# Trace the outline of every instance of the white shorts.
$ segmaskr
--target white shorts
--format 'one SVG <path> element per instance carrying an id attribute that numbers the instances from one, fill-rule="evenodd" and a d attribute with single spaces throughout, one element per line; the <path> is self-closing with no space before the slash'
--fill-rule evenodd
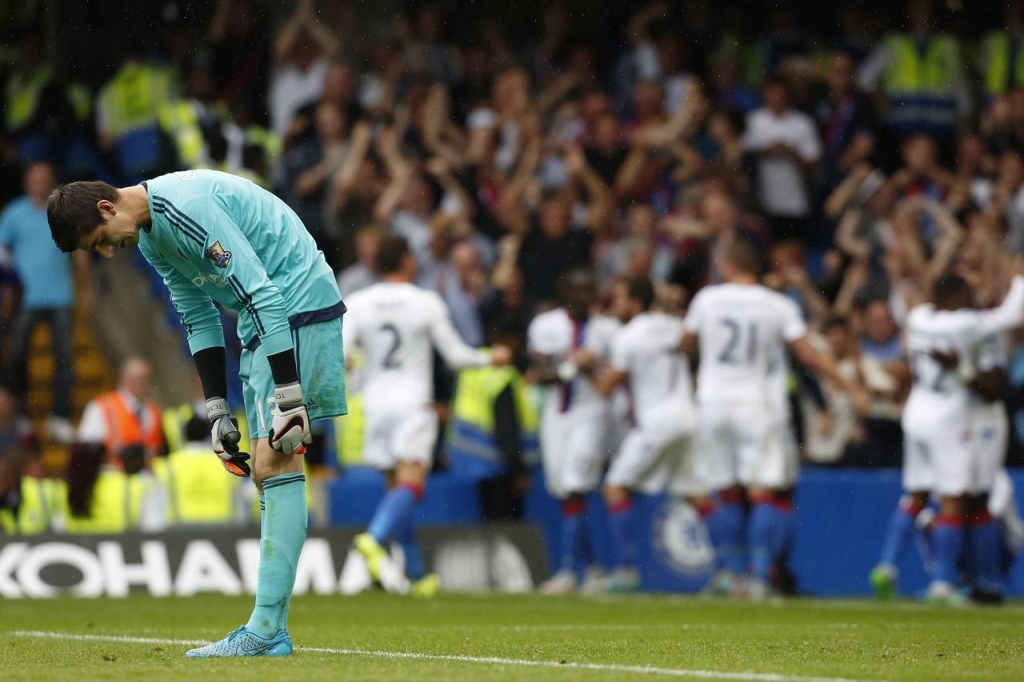
<path id="1" fill-rule="evenodd" d="M 428 406 L 404 412 L 366 414 L 363 458 L 364 464 L 383 471 L 392 470 L 398 462 L 422 463 L 428 471 L 432 464 L 434 450 L 438 434 L 438 418 L 436 412 Z"/>
<path id="2" fill-rule="evenodd" d="M 604 446 L 603 450 L 607 458 L 611 458 L 620 451 L 625 440 L 633 428 L 630 402 L 628 396 L 621 391 L 617 391 L 611 398 L 610 403 L 606 417 L 607 423 L 605 430 Z"/>
<path id="3" fill-rule="evenodd" d="M 790 487 L 796 479 L 796 460 L 791 431 L 786 420 L 762 405 L 703 404 L 698 408 L 697 470 L 698 478 L 708 491 L 719 491 L 739 484 L 745 487 L 778 490 Z"/>
<path id="4" fill-rule="evenodd" d="M 975 421 L 974 435 L 975 459 L 972 468 L 970 482 L 970 492 L 978 494 L 990 492 L 994 486 L 998 472 L 1003 469 L 1009 435 L 1009 425 L 1005 412 L 1000 411 L 997 415 L 993 414 L 991 418 Z"/>
<path id="5" fill-rule="evenodd" d="M 541 427 L 542 462 L 547 488 L 554 497 L 562 500 L 572 494 L 585 494 L 597 488 L 606 454 L 607 412 L 601 409 L 565 414 L 545 414 Z"/>
<path id="6" fill-rule="evenodd" d="M 692 452 L 692 426 L 686 418 L 674 412 L 650 420 L 630 430 L 612 461 L 606 477 L 606 484 L 652 494 L 663 492 L 671 486 L 675 494 L 689 494 L 699 492 L 695 479 Z"/>
<path id="7" fill-rule="evenodd" d="M 974 442 L 970 429 L 963 427 L 944 428 L 939 426 L 919 431 L 904 427 L 903 488 L 908 493 L 930 492 L 940 496 L 957 496 L 972 490 L 972 470 L 975 461 Z"/>

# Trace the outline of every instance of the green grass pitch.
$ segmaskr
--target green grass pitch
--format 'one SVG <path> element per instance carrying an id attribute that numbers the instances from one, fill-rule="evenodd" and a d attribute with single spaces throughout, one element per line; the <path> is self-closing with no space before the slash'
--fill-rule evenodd
<path id="1" fill-rule="evenodd" d="M 184 660 L 189 641 L 218 639 L 246 619 L 252 603 L 249 597 L 201 596 L 187 599 L 134 596 L 120 600 L 0 600 L 0 680 L 172 680 L 195 679 L 314 680 L 495 680 L 568 681 L 701 679 L 809 682 L 843 680 L 1024 680 L 1024 607 L 1014 604 L 1000 609 L 940 609 L 914 603 L 796 600 L 779 603 L 754 604 L 669 596 L 573 597 L 446 595 L 430 602 L 382 594 L 296 597 L 291 608 L 291 632 L 298 651 L 288 659 Z"/>

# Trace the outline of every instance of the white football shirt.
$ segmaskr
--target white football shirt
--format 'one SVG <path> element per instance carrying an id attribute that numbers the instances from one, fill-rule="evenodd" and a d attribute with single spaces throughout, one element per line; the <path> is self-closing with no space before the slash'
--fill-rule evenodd
<path id="1" fill-rule="evenodd" d="M 953 311 L 936 310 L 931 303 L 915 306 L 908 315 L 905 336 L 912 373 L 912 387 L 903 414 L 903 425 L 917 434 L 936 426 L 966 428 L 970 425 L 970 407 L 973 401 L 969 388 L 953 373 L 946 370 L 930 355 L 932 351 L 955 351 L 961 358 L 972 359 L 979 358 L 980 343 L 986 338 L 1020 325 L 1024 308 L 1024 277 L 1016 276 L 1013 280 L 1008 294 L 1000 306 L 989 310 L 964 309 Z"/>
<path id="2" fill-rule="evenodd" d="M 574 350 L 584 348 L 592 351 L 606 360 L 609 354 L 612 337 L 621 326 L 617 320 L 606 316 L 593 316 L 581 324 L 572 319 L 563 307 L 539 314 L 531 323 L 528 330 L 528 350 L 534 354 L 552 356 L 556 363 L 561 363 Z M 562 413 L 606 406 L 607 402 L 586 377 L 578 376 L 568 383 L 549 386 L 545 398 L 544 413 Z"/>
<path id="3" fill-rule="evenodd" d="M 451 368 L 487 366 L 490 362 L 490 353 L 475 349 L 464 343 L 453 326 L 443 299 L 435 292 L 419 288 L 412 284 L 383 282 L 357 292 L 345 300 L 348 311 L 344 317 L 343 334 L 345 347 L 348 352 L 357 346 L 364 351 L 366 362 L 362 369 L 364 406 L 367 413 L 397 412 L 430 404 L 433 397 L 433 347 L 438 351 Z"/>
<path id="4" fill-rule="evenodd" d="M 683 333 L 683 319 L 661 313 L 642 313 L 634 318 L 618 331 L 612 341 L 610 363 L 616 369 L 629 375 L 630 393 L 636 418 L 641 425 L 666 409 L 679 410 L 681 420 L 691 414 L 693 408 L 692 383 L 688 364 L 679 349 Z"/>
<path id="5" fill-rule="evenodd" d="M 972 363 L 979 372 L 990 371 L 996 369 L 1006 370 L 1009 358 L 1008 340 L 1005 333 L 1001 332 L 983 338 L 979 341 Z M 981 428 L 996 424 L 1005 424 L 1006 418 L 1005 400 L 999 399 L 990 402 L 979 395 L 972 393 L 972 406 L 976 427 Z"/>
<path id="6" fill-rule="evenodd" d="M 701 403 L 755 403 L 766 405 L 774 404 L 770 370 L 782 353 L 784 344 L 797 340 L 806 334 L 806 325 L 796 304 L 785 296 L 758 284 L 750 285 L 727 283 L 705 287 L 693 299 L 684 323 L 686 331 L 698 335 L 700 355 L 697 396 Z"/>

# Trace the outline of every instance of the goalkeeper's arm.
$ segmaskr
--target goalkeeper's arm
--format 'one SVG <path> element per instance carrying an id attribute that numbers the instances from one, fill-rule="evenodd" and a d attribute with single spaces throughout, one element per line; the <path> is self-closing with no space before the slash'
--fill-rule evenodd
<path id="1" fill-rule="evenodd" d="M 252 473 L 248 464 L 249 454 L 240 451 L 239 444 L 241 437 L 236 420 L 232 415 L 226 398 L 227 392 L 225 350 L 223 346 L 213 346 L 194 352 L 193 358 L 206 398 L 207 415 L 211 425 L 211 443 L 215 453 L 221 458 L 225 469 L 236 476 L 244 477 Z"/>

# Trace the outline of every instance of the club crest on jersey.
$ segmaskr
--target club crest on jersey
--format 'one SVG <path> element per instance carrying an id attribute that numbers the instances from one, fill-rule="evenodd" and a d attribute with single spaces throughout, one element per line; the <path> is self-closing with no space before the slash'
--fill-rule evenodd
<path id="1" fill-rule="evenodd" d="M 222 269 L 226 268 L 230 262 L 232 257 L 232 252 L 225 250 L 218 241 L 205 251 L 205 257 L 213 262 L 214 265 Z"/>

